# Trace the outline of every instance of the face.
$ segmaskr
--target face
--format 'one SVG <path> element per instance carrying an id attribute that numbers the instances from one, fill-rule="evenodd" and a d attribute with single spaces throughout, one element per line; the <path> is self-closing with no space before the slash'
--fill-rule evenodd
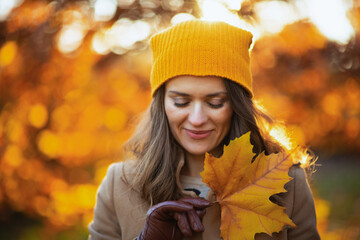
<path id="1" fill-rule="evenodd" d="M 230 127 L 231 122 L 232 110 L 223 80 L 219 77 L 211 76 L 187 76 L 178 76 L 166 82 L 165 89 L 165 109 L 172 134 L 180 145 L 186 150 L 188 154 L 197 155 L 202 155 L 207 152 L 214 153 L 228 132 Z"/>

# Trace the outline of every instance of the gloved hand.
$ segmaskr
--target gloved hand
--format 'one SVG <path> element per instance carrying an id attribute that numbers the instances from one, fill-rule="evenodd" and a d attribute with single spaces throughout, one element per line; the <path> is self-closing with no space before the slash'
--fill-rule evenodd
<path id="1" fill-rule="evenodd" d="M 204 199 L 198 198 L 186 198 L 176 201 L 167 201 L 154 205 L 148 210 L 144 228 L 137 239 L 140 240 L 181 240 L 183 236 L 191 236 L 193 231 L 198 232 L 203 232 L 205 229 L 201 222 L 202 217 L 205 216 L 206 208 L 212 205 L 212 203 Z"/>

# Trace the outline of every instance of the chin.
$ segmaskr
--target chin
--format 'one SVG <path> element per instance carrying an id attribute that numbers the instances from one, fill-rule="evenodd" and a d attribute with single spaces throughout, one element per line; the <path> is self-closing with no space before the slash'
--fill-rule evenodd
<path id="1" fill-rule="evenodd" d="M 195 155 L 205 155 L 205 153 L 210 151 L 210 149 L 206 148 L 195 148 L 197 149 L 191 148 L 184 148 L 186 151 L 187 152 L 190 154 Z"/>

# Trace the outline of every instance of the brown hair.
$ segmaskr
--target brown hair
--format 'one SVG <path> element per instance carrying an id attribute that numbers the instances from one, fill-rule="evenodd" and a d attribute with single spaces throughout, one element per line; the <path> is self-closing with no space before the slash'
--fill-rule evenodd
<path id="1" fill-rule="evenodd" d="M 140 192 L 142 198 L 152 204 L 156 204 L 168 200 L 176 200 L 182 197 L 176 183 L 175 175 L 179 160 L 179 155 L 183 150 L 182 148 L 172 136 L 165 111 L 164 103 L 165 91 L 165 87 L 163 84 L 155 93 L 149 109 L 136 129 L 134 134 L 126 144 L 125 149 L 133 153 L 136 159 L 136 176 L 131 180 L 132 188 Z M 266 114 L 257 109 L 248 92 L 238 84 L 228 79 L 224 79 L 225 86 L 233 109 L 233 114 L 229 132 L 224 139 L 223 144 L 228 144 L 230 140 L 237 138 L 249 131 L 251 132 L 251 142 L 254 146 L 253 150 L 256 155 L 262 152 L 269 153 L 281 151 L 280 145 L 273 141 L 261 126 L 262 121 L 271 122 L 272 120 Z"/>

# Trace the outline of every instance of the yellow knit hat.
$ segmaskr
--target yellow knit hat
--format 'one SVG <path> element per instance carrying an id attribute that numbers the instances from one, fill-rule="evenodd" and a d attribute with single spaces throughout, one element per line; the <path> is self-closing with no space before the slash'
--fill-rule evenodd
<path id="1" fill-rule="evenodd" d="M 180 75 L 185 75 L 206 76 L 210 75 L 222 77 L 235 81 L 241 85 L 252 95 L 252 81 L 249 58 L 249 47 L 252 41 L 252 34 L 242 29 L 235 27 L 223 22 L 209 22 L 198 20 L 193 20 L 180 23 L 168 29 L 153 36 L 150 41 L 151 48 L 153 52 L 153 62 L 150 80 L 151 84 L 151 91 L 152 97 L 158 87 L 171 78 Z"/>

